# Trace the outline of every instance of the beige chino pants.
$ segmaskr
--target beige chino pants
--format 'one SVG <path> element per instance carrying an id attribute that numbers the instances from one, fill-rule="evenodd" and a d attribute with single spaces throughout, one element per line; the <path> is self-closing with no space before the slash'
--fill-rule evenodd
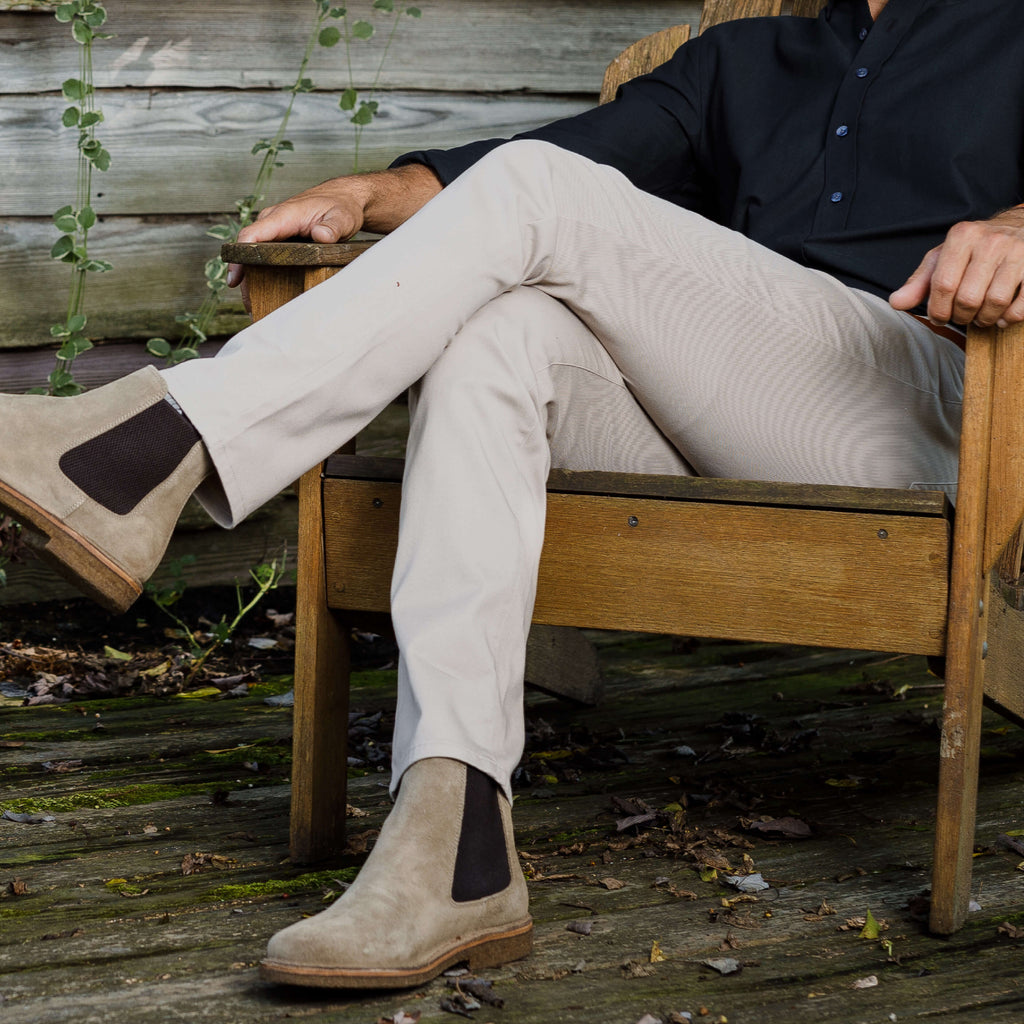
<path id="1" fill-rule="evenodd" d="M 522 750 L 522 669 L 544 527 L 546 478 L 550 466 L 887 487 L 954 485 L 964 358 L 957 347 L 877 298 L 779 256 L 726 228 L 639 191 L 617 172 L 545 143 L 521 140 L 493 151 L 348 269 L 237 335 L 214 360 L 192 361 L 164 372 L 171 393 L 202 434 L 218 473 L 199 494 L 221 525 L 233 525 L 347 440 L 408 386 L 413 388 L 412 417 L 392 604 L 401 652 L 392 780 L 419 758 L 445 755 L 477 766 L 506 786 Z"/>

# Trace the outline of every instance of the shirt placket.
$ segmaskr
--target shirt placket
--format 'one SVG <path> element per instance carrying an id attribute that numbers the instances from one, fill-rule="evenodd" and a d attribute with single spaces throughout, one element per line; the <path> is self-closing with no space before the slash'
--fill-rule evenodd
<path id="1" fill-rule="evenodd" d="M 833 108 L 825 143 L 825 181 L 816 210 L 814 233 L 818 235 L 838 232 L 845 229 L 857 187 L 857 148 L 861 133 L 862 114 L 869 90 L 881 76 L 883 69 L 926 4 L 928 0 L 891 0 L 873 26 L 865 3 L 862 13 L 853 26 L 859 46 L 843 77 Z"/>

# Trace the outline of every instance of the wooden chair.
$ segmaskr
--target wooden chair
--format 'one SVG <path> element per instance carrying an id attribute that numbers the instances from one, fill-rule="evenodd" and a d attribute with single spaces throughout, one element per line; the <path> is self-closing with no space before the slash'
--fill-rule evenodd
<path id="1" fill-rule="evenodd" d="M 969 331 L 959 486 L 955 521 L 942 493 L 552 471 L 535 621 L 541 623 L 914 653 L 945 658 L 945 703 L 936 827 L 931 929 L 951 934 L 968 911 L 983 698 L 1018 720 L 1024 718 L 1024 687 L 1017 672 L 1024 641 L 1021 520 L 1024 515 L 1024 419 L 1019 387 L 1024 378 L 1024 329 Z M 294 753 L 292 784 L 292 856 L 299 861 L 315 861 L 336 852 L 344 841 L 348 640 L 353 620 L 387 613 L 398 520 L 401 462 L 348 455 L 334 456 L 301 479 Z M 225 259 L 246 264 L 255 318 L 329 277 L 365 249 L 366 244 L 284 244 L 226 246 Z M 666 30 L 629 47 L 609 68 L 601 98 L 610 98 L 618 84 L 668 58 L 690 33 L 686 26 Z M 701 29 L 729 18 L 781 14 L 782 0 L 705 0 Z M 816 15 L 824 0 L 794 0 L 794 15 Z"/>

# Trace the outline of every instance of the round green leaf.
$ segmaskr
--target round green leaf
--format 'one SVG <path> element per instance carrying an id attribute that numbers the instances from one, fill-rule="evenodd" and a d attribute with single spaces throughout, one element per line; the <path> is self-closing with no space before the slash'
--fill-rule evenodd
<path id="1" fill-rule="evenodd" d="M 74 242 L 72 238 L 65 234 L 55 242 L 50 251 L 51 257 L 55 259 L 62 259 L 73 252 L 74 248 Z"/>
<path id="2" fill-rule="evenodd" d="M 149 338 L 146 344 L 146 348 L 149 353 L 160 358 L 165 358 L 171 354 L 171 345 L 165 338 Z"/>
<path id="3" fill-rule="evenodd" d="M 352 33 L 355 38 L 362 39 L 370 39 L 374 33 L 374 29 L 373 25 L 365 21 L 357 21 L 353 26 Z"/>
<path id="4" fill-rule="evenodd" d="M 55 17 L 58 22 L 65 23 L 70 22 L 76 13 L 76 5 L 72 3 L 64 3 L 59 6 L 55 13 Z"/>
<path id="5" fill-rule="evenodd" d="M 54 217 L 54 223 L 58 230 L 65 233 L 75 232 L 78 229 L 79 223 L 74 213 L 69 213 Z"/>
<path id="6" fill-rule="evenodd" d="M 87 322 L 86 315 L 79 313 L 71 316 L 68 320 L 66 326 L 68 331 L 72 333 L 78 333 L 84 328 Z"/>
<path id="7" fill-rule="evenodd" d="M 76 42 L 83 45 L 90 43 L 93 38 L 93 31 L 85 21 L 79 20 L 75 20 L 72 24 L 72 35 Z"/>
<path id="8" fill-rule="evenodd" d="M 62 124 L 66 127 L 74 127 L 78 125 L 82 114 L 77 106 L 72 106 L 65 109 L 62 116 Z"/>
<path id="9" fill-rule="evenodd" d="M 75 101 L 81 100 L 87 96 L 90 90 L 83 82 L 77 79 L 67 79 L 62 84 L 62 93 L 66 99 Z"/>
<path id="10" fill-rule="evenodd" d="M 90 206 L 86 206 L 78 213 L 78 222 L 84 230 L 88 230 L 96 224 L 97 217 L 94 211 Z"/>
<path id="11" fill-rule="evenodd" d="M 334 47 L 341 39 L 341 32 L 336 26 L 329 26 L 321 30 L 318 37 L 319 44 L 324 47 Z"/>

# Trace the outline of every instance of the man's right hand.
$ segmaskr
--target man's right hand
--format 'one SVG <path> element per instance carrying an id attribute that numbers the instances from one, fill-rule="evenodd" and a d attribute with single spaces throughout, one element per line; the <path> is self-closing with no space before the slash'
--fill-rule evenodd
<path id="1" fill-rule="evenodd" d="M 384 234 L 399 226 L 441 190 L 441 184 L 429 168 L 421 164 L 411 164 L 400 168 L 332 179 L 262 210 L 255 222 L 240 230 L 237 241 L 244 243 L 278 241 L 296 237 L 307 237 L 318 243 L 333 243 L 347 238 L 363 229 Z M 242 267 L 233 263 L 229 267 L 227 283 L 233 287 L 241 283 L 244 276 Z"/>

